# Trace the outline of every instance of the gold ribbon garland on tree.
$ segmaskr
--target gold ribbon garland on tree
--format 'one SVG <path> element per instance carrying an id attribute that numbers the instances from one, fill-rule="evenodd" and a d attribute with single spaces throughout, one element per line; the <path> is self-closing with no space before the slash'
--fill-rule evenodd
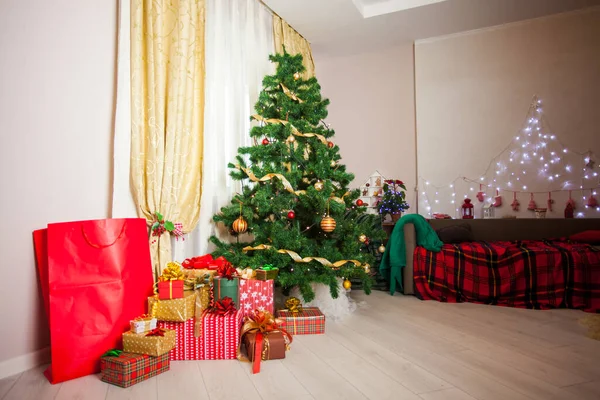
<path id="1" fill-rule="evenodd" d="M 327 145 L 328 141 L 323 135 L 315 133 L 302 133 L 288 121 L 277 119 L 272 119 L 274 118 L 268 119 L 263 117 L 257 114 L 253 115 L 252 114 L 252 118 L 260 122 L 271 124 L 276 124 L 278 123 L 284 125 L 290 125 L 293 135 L 299 137 L 307 137 L 305 138 L 315 137 L 319 139 L 323 144 Z"/>
<path id="2" fill-rule="evenodd" d="M 304 101 L 302 100 L 294 93 L 282 83 L 280 83 L 280 85 L 284 93 L 287 96 L 292 99 L 299 102 L 299 103 L 303 103 Z"/>
<path id="3" fill-rule="evenodd" d="M 295 252 L 290 250 L 280 249 L 275 249 L 277 253 L 289 255 L 295 262 L 300 263 L 307 263 L 313 261 L 317 261 L 326 267 L 329 267 L 333 269 L 337 269 L 345 264 L 349 263 L 353 263 L 356 267 L 360 267 L 361 263 L 357 260 L 340 260 L 333 263 L 326 259 L 321 257 L 305 257 L 303 258 Z M 243 252 L 261 250 L 265 250 L 272 249 L 272 246 L 263 244 L 254 247 L 250 246 L 247 246 L 242 249 Z"/>

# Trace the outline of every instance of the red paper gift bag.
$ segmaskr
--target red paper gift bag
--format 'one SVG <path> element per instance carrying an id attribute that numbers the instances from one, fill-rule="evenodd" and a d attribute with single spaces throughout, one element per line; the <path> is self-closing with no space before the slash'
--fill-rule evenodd
<path id="1" fill-rule="evenodd" d="M 49 224 L 47 229 L 34 232 L 36 255 L 43 296 L 50 326 L 51 342 L 51 365 L 45 373 L 52 384 L 99 372 L 100 368 L 100 357 L 109 349 L 121 347 L 122 333 L 129 328 L 129 321 L 146 312 L 146 299 L 152 294 L 153 280 L 146 221 L 138 218 L 96 220 Z"/>

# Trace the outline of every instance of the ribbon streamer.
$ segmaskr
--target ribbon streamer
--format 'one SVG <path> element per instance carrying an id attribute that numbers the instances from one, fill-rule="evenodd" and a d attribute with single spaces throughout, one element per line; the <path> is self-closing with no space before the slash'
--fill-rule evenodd
<path id="1" fill-rule="evenodd" d="M 282 83 L 280 83 L 280 85 L 284 93 L 290 98 L 299 102 L 299 103 L 303 103 L 304 101 L 297 97 L 297 95 L 291 91 Z"/>
<path id="2" fill-rule="evenodd" d="M 301 195 L 305 193 L 303 190 L 299 191 L 295 191 L 287 179 L 283 175 L 274 173 L 270 173 L 266 175 L 259 179 L 254 174 L 251 170 L 240 166 L 236 164 L 236 168 L 246 173 L 251 181 L 256 182 L 265 182 L 270 180 L 274 178 L 278 178 L 282 183 L 285 189 L 291 193 L 296 194 L 297 196 Z"/>
<path id="3" fill-rule="evenodd" d="M 333 263 L 326 259 L 321 257 L 306 257 L 302 258 L 295 252 L 290 250 L 280 249 L 276 252 L 283 254 L 288 254 L 295 262 L 302 263 L 307 263 L 313 261 L 317 261 L 324 266 L 334 268 L 339 268 L 343 265 L 349 263 L 353 263 L 356 267 L 360 267 L 361 263 L 357 260 L 340 260 Z M 255 247 L 247 246 L 242 249 L 243 253 L 244 252 L 255 250 L 264 250 L 271 249 L 273 246 L 261 244 Z"/>
<path id="4" fill-rule="evenodd" d="M 271 124 L 276 124 L 278 123 L 284 125 L 290 125 L 291 129 L 293 135 L 299 137 L 305 137 L 309 138 L 311 137 L 315 137 L 325 145 L 327 145 L 328 141 L 323 135 L 315 133 L 302 133 L 294 126 L 288 121 L 277 119 L 267 119 L 257 114 L 253 114 L 252 118 L 260 122 Z"/>

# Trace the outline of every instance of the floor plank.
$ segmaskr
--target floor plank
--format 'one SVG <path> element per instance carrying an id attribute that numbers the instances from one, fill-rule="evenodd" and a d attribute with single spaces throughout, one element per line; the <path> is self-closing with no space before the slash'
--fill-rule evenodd
<path id="1" fill-rule="evenodd" d="M 106 400 L 157 400 L 157 384 L 159 376 L 172 373 L 170 370 L 164 373 L 145 380 L 127 388 L 123 388 L 111 384 L 105 383 L 108 388 Z"/>
<path id="2" fill-rule="evenodd" d="M 285 359 L 283 360 L 277 360 L 261 361 L 260 373 L 252 374 L 252 364 L 248 363 L 243 364 L 243 369 L 249 377 L 259 394 L 263 400 L 270 400 L 281 399 L 285 393 L 285 399 L 294 400 L 302 400 L 313 399 L 313 397 L 295 377 L 288 369 L 284 367 Z"/>
<path id="3" fill-rule="evenodd" d="M 23 373 L 9 391 L 8 391 L 3 400 L 23 400 L 52 399 L 56 396 L 62 384 L 51 385 L 42 373 L 47 367 L 47 365 L 43 365 L 27 371 Z"/>
<path id="4" fill-rule="evenodd" d="M 193 361 L 173 361 L 170 365 L 170 370 L 165 373 L 157 375 L 157 395 L 158 399 L 167 399 L 172 397 L 174 388 L 176 388 L 177 398 L 188 399 L 209 399 L 209 395 L 205 386 L 205 382 L 199 367 L 200 363 Z"/>
<path id="5" fill-rule="evenodd" d="M 21 374 L 17 374 L 0 380 L 0 400 L 3 399 L 6 394 L 7 394 L 17 381 L 20 378 Z"/>
<path id="6" fill-rule="evenodd" d="M 206 389 L 211 400 L 245 399 L 252 400 L 260 400 L 261 398 L 253 383 L 244 370 L 247 365 L 235 360 L 221 360 L 217 361 L 202 361 L 198 363 L 201 371 Z"/>
<path id="7" fill-rule="evenodd" d="M 568 391 L 574 394 L 579 398 L 584 399 L 600 399 L 600 380 L 581 384 L 565 388 Z"/>
<path id="8" fill-rule="evenodd" d="M 83 377 L 78 379 L 67 381 L 62 383 L 58 392 L 54 400 L 104 400 L 107 396 L 108 388 L 106 384 L 100 380 L 100 374 L 96 374 Z"/>
<path id="9" fill-rule="evenodd" d="M 420 397 L 424 400 L 478 400 L 455 387 L 450 389 L 443 390 L 427 393 L 421 394 Z"/>

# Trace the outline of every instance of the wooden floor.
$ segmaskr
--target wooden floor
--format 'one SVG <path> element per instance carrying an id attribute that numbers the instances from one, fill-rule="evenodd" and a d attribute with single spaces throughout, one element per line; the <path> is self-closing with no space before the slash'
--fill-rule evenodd
<path id="1" fill-rule="evenodd" d="M 447 304 L 420 301 L 410 296 L 390 296 L 379 291 L 368 296 L 355 291 L 352 296 L 362 304 L 356 314 L 339 323 L 327 322 L 325 335 L 296 336 L 285 360 L 263 362 L 261 374 L 251 375 L 250 365 L 234 361 L 196 361 L 172 362 L 170 371 L 129 388 L 124 389 L 101 382 L 98 376 L 90 376 L 51 386 L 42 375 L 43 366 L 0 381 L 0 399 L 12 400 L 45 399 L 224 399 L 388 399 L 443 400 L 600 399 L 600 342 L 585 337 L 585 329 L 576 321 L 587 314 L 574 310 L 536 311 L 470 304 Z"/>

